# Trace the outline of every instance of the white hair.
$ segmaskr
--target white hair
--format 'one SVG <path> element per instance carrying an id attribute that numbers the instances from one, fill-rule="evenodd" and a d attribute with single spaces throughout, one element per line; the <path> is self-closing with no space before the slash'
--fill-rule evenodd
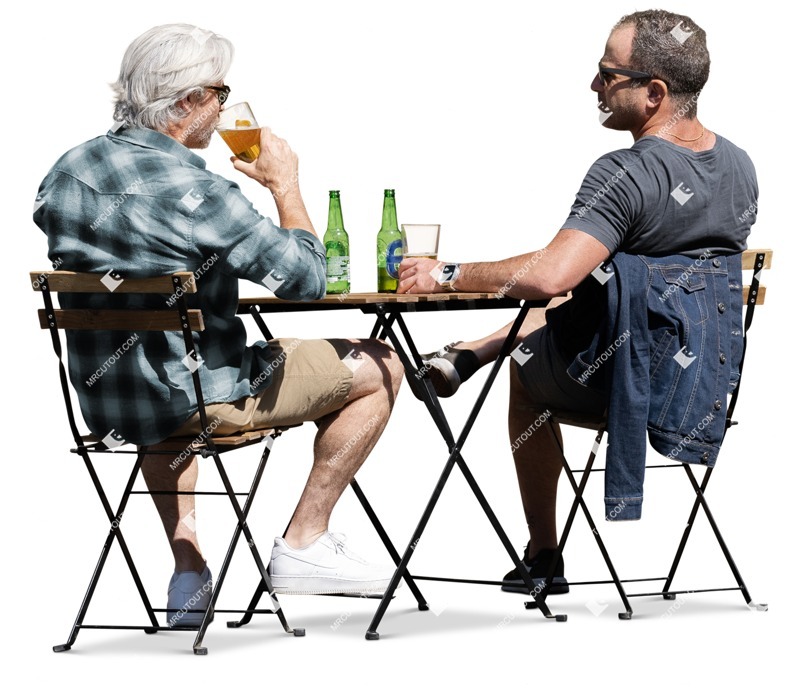
<path id="1" fill-rule="evenodd" d="M 192 94 L 200 95 L 205 87 L 222 82 L 230 67 L 233 56 L 233 46 L 229 40 L 219 35 L 188 24 L 168 24 L 152 28 L 133 41 L 124 54 L 118 80 L 111 85 L 115 95 L 114 119 L 128 124 L 165 132 L 169 124 L 186 116 L 186 111 L 178 106 L 178 102 Z"/>

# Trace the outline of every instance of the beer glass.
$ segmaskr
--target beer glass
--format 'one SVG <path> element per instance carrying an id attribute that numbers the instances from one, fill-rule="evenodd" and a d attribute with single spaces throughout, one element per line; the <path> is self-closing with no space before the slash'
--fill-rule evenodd
<path id="1" fill-rule="evenodd" d="M 216 129 L 236 157 L 246 162 L 252 162 L 257 158 L 260 151 L 260 129 L 247 101 L 226 107 L 221 111 Z"/>
<path id="2" fill-rule="evenodd" d="M 404 224 L 401 226 L 402 234 L 402 249 L 404 258 L 420 257 L 422 258 L 437 259 L 440 225 L 436 224 Z"/>

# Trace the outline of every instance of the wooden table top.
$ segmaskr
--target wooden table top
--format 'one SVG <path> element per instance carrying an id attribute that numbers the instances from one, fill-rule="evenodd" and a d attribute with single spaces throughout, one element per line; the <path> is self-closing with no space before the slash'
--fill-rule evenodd
<path id="1" fill-rule="evenodd" d="M 500 303 L 505 303 L 509 306 L 519 306 L 520 300 L 497 295 L 496 293 L 462 292 L 423 294 L 367 293 L 353 293 L 330 294 L 319 300 L 302 301 L 281 299 L 273 296 L 265 297 L 247 297 L 241 298 L 240 302 L 249 305 L 257 304 L 264 305 L 300 304 L 307 305 L 341 305 L 400 304 L 434 302 L 490 300 Z"/>

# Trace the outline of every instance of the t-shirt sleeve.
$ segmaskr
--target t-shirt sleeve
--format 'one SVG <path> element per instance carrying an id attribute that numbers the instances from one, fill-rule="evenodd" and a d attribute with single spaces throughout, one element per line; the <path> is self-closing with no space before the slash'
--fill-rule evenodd
<path id="1" fill-rule="evenodd" d="M 635 161 L 630 156 L 629 151 L 617 151 L 605 155 L 597 160 L 591 167 L 584 178 L 568 216 L 561 229 L 577 229 L 590 235 L 602 243 L 611 254 L 619 249 L 626 233 L 632 226 L 641 209 L 643 201 L 640 190 L 636 185 L 631 171 Z"/>
<path id="2" fill-rule="evenodd" d="M 204 258 L 217 257 L 223 271 L 231 275 L 263 285 L 280 298 L 292 300 L 318 299 L 325 296 L 325 249 L 316 236 L 304 230 L 281 228 L 257 211 L 235 183 L 225 180 L 215 181 L 202 195 L 194 212 L 192 231 L 193 242 Z"/>

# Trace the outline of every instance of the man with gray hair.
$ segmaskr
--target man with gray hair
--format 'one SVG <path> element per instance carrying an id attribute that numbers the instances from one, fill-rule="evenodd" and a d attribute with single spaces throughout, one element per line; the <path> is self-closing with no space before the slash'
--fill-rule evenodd
<path id="1" fill-rule="evenodd" d="M 115 127 L 106 134 L 74 148 L 58 160 L 40 186 L 34 220 L 48 236 L 49 254 L 65 270 L 106 274 L 112 287 L 126 278 L 159 276 L 182 270 L 194 271 L 199 292 L 187 298 L 190 306 L 202 310 L 207 328 L 197 337 L 198 355 L 187 357 L 180 333 L 143 332 L 122 356 L 99 377 L 96 370 L 126 337 L 110 331 L 67 337 L 70 377 L 91 432 L 142 445 L 156 444 L 167 437 L 200 433 L 191 372 L 200 370 L 209 422 L 217 435 L 310 421 L 317 424 L 311 473 L 284 537 L 276 539 L 269 568 L 278 593 L 381 593 L 387 585 L 394 568 L 370 564 L 349 550 L 342 538 L 327 531 L 331 511 L 384 430 L 402 381 L 403 369 L 395 353 L 380 340 L 276 340 L 247 346 L 245 327 L 236 315 L 239 278 L 261 283 L 286 300 L 316 299 L 325 295 L 325 251 L 308 216 L 298 185 L 298 158 L 285 141 L 262 128 L 259 158 L 250 164 L 233 157 L 233 167 L 262 185 L 272 193 L 280 226 L 259 214 L 234 183 L 205 169 L 205 162 L 193 150 L 207 148 L 230 90 L 223 82 L 233 57 L 232 43 L 220 36 L 184 23 L 154 27 L 127 48 L 116 84 Z M 181 612 L 189 598 L 199 595 L 195 610 L 207 607 L 211 577 L 195 533 L 193 494 L 154 497 L 176 562 L 168 593 L 168 621 L 192 626 L 201 615 Z M 141 468 L 149 489 L 193 493 L 197 475 L 196 458 L 147 455 Z M 103 308 L 143 307 L 141 295 L 108 293 Z M 85 297 L 61 295 L 64 307 L 82 307 Z"/>
<path id="2" fill-rule="evenodd" d="M 562 559 L 557 555 L 556 496 L 562 461 L 562 442 L 558 426 L 547 417 L 551 410 L 569 413 L 572 421 L 595 422 L 606 416 L 609 435 L 605 474 L 607 520 L 628 520 L 640 518 L 647 431 L 653 447 L 666 456 L 710 412 L 712 423 L 680 453 L 681 461 L 713 465 L 724 432 L 725 394 L 737 381 L 742 350 L 740 257 L 756 215 L 758 189 L 754 166 L 745 152 L 704 126 L 697 118 L 697 100 L 709 74 L 710 60 L 703 31 L 690 17 L 651 9 L 622 17 L 610 34 L 590 88 L 597 94 L 600 121 L 604 127 L 632 133 L 634 146 L 601 156 L 587 172 L 566 221 L 546 248 L 496 262 L 453 264 L 411 258 L 401 262 L 399 292 L 482 291 L 531 300 L 554 298 L 546 310 L 531 310 L 518 336 L 510 368 L 509 434 L 529 535 L 523 562 L 537 584 L 554 564 L 556 583 L 549 592 L 568 592 Z M 493 334 L 428 357 L 429 374 L 440 396 L 450 396 L 479 368 L 495 359 L 509 331 L 509 325 Z M 503 578 L 503 591 L 527 592 L 515 569 Z"/>

